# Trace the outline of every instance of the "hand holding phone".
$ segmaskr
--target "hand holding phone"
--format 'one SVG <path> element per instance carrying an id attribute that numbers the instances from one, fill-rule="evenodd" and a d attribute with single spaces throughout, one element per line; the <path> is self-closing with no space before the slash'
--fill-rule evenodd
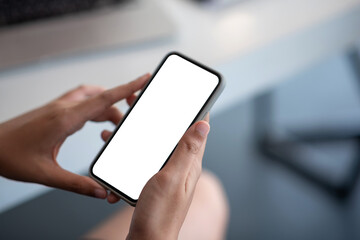
<path id="1" fill-rule="evenodd" d="M 224 84 L 220 74 L 189 58 L 179 53 L 170 53 L 164 59 L 149 82 L 98 155 L 90 168 L 90 176 L 132 205 L 135 205 L 143 188 L 150 178 L 155 174 L 165 165 L 185 131 L 195 122 L 203 118 L 222 91 Z"/>
<path id="2" fill-rule="evenodd" d="M 208 123 L 209 119 L 207 115 L 203 121 L 197 122 L 185 133 L 168 162 L 161 171 L 156 174 L 148 181 L 143 190 L 137 203 L 132 219 L 128 239 L 141 239 L 145 236 L 150 236 L 155 239 L 178 239 L 178 235 L 182 226 L 192 201 L 197 183 L 201 174 L 203 153 L 205 149 L 207 135 L 210 129 Z"/>

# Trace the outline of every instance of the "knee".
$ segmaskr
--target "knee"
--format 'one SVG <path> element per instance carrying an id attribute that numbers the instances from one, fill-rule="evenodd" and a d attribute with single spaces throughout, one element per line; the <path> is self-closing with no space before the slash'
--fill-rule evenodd
<path id="1" fill-rule="evenodd" d="M 195 193 L 202 204 L 208 205 L 207 209 L 211 209 L 218 218 L 223 220 L 225 224 L 228 220 L 229 216 L 229 206 L 227 197 L 224 189 L 222 185 L 220 180 L 212 173 L 208 171 L 203 171 L 198 183 L 197 188 Z"/>

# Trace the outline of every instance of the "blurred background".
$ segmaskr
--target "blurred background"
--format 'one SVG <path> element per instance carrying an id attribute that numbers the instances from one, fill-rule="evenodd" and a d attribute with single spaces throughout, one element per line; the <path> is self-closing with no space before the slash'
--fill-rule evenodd
<path id="1" fill-rule="evenodd" d="M 64 92 L 81 84 L 92 84 L 110 87 L 125 83 L 146 72 L 152 72 L 160 61 L 169 51 L 177 50 L 220 71 L 227 81 L 227 86 L 211 113 L 211 129 L 203 164 L 221 179 L 228 196 L 231 210 L 227 239 L 360 239 L 360 185 L 358 181 L 360 166 L 360 60 L 359 56 L 360 36 L 360 0 L 160 0 L 17 0 L 0 0 L 0 122 L 4 121 L 43 104 Z M 33 184 L 11 181 L 0 177 L 0 239 L 76 239 L 107 218 L 124 204 L 109 205 L 101 201 Z M 102 145 L 99 134 L 103 128 L 113 129 L 110 124 L 88 123 L 81 131 L 71 136 L 65 143 L 59 154 L 59 162 L 64 168 L 86 175 L 89 164 Z M 118 107 L 126 112 L 125 103 L 119 103 Z"/>

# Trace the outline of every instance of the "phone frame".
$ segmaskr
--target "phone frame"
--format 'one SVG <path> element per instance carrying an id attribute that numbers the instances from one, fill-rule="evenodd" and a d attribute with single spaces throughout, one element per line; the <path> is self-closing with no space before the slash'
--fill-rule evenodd
<path id="1" fill-rule="evenodd" d="M 219 81 L 217 85 L 189 126 L 188 128 L 196 122 L 203 119 L 209 111 L 223 90 L 225 86 L 225 81 L 220 73 L 190 58 L 176 51 L 172 51 L 165 56 L 156 69 L 152 75 L 151 78 L 145 86 L 141 91 L 134 102 L 123 117 L 121 121 L 115 129 L 112 134 L 101 149 L 91 164 L 89 170 L 89 176 L 101 185 L 112 192 L 132 206 L 135 206 L 137 202 L 137 199 L 133 199 L 127 195 L 123 192 L 113 186 L 94 174 L 92 170 L 95 164 L 101 155 L 124 122 L 140 98 L 154 78 L 165 62 L 167 58 L 173 55 L 176 55 L 194 64 L 203 69 L 212 73 L 217 76 Z M 176 145 L 167 159 L 159 170 L 160 171 L 165 165 L 168 161 L 172 155 L 177 146 Z"/>

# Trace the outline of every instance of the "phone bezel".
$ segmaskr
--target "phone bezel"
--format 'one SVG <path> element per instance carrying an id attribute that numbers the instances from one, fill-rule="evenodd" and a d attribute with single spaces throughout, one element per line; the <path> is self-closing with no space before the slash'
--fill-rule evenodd
<path id="1" fill-rule="evenodd" d="M 108 189 L 125 201 L 134 207 L 137 203 L 137 199 L 133 199 L 123 192 L 116 188 L 93 173 L 93 168 L 99 158 L 108 145 L 130 113 L 134 107 L 154 78 L 163 65 L 170 56 L 176 55 L 194 64 L 203 69 L 212 73 L 218 77 L 218 84 L 208 98 L 191 123 L 188 128 L 197 121 L 202 119 L 205 115 L 210 109 L 218 97 L 221 93 L 225 85 L 224 80 L 220 73 L 178 52 L 174 51 L 167 54 L 160 63 L 152 75 L 151 78 L 146 85 L 139 94 L 134 102 L 123 117 L 121 121 L 115 129 L 110 137 L 106 142 L 94 159 L 90 166 L 89 171 L 89 175 L 96 181 L 101 185 Z M 163 168 L 170 158 L 175 150 L 177 145 L 176 145 L 167 159 L 159 170 L 159 171 Z"/>

